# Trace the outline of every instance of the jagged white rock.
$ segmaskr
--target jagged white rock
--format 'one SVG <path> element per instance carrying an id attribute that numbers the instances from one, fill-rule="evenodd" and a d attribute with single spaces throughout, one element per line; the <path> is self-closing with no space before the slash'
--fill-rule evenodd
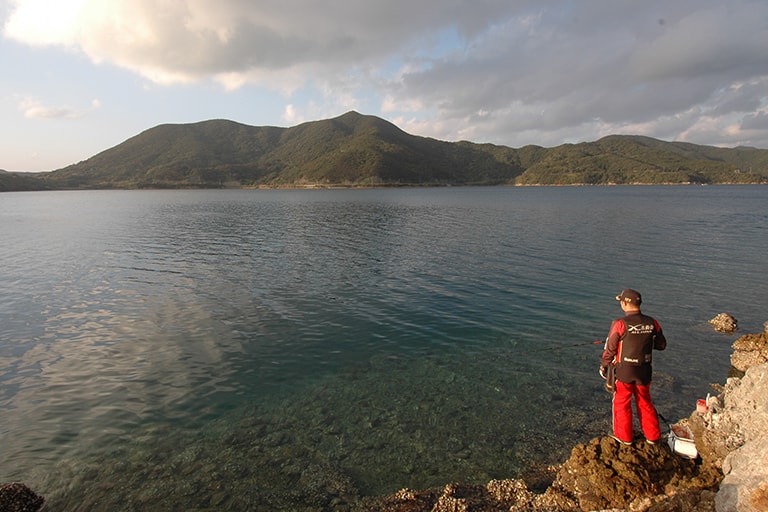
<path id="1" fill-rule="evenodd" d="M 717 512 L 755 512 L 768 510 L 768 397 L 768 363 L 748 368 L 742 378 L 728 380 L 723 397 L 724 407 L 712 420 L 720 428 L 728 428 L 743 444 L 728 454 L 723 461 L 723 470 L 724 476 L 715 500 Z"/>

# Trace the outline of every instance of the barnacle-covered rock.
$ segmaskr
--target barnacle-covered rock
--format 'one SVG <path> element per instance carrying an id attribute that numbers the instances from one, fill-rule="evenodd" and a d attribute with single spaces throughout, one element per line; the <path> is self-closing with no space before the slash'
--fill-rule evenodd
<path id="1" fill-rule="evenodd" d="M 38 495 L 23 483 L 14 482 L 0 485 L 0 509 L 4 512 L 36 512 L 42 509 L 45 502 L 44 497 Z"/>
<path id="2" fill-rule="evenodd" d="M 732 345 L 733 351 L 731 358 L 731 365 L 736 369 L 744 373 L 748 368 L 768 362 L 768 333 L 764 332 L 757 334 L 747 334 L 737 339 Z"/>
<path id="3" fill-rule="evenodd" d="M 724 333 L 730 333 L 734 332 L 738 329 L 737 320 L 731 315 L 727 313 L 720 313 L 709 321 L 716 331 Z"/>

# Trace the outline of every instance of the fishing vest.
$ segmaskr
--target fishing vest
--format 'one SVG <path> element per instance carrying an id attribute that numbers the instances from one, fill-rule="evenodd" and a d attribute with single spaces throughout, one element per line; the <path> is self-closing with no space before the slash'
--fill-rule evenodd
<path id="1" fill-rule="evenodd" d="M 624 335 L 619 341 L 619 345 L 616 360 L 619 364 L 625 364 L 633 366 L 640 366 L 644 364 L 651 364 L 652 360 L 652 354 L 656 332 L 655 326 L 653 318 L 642 314 L 633 314 L 619 320 L 625 324 L 626 330 Z"/>

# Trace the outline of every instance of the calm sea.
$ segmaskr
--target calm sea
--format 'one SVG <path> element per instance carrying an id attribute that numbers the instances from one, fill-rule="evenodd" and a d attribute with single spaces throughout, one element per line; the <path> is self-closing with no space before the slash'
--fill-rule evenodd
<path id="1" fill-rule="evenodd" d="M 730 345 L 740 334 L 716 334 L 706 321 L 724 311 L 738 318 L 741 333 L 762 332 L 767 313 L 768 186 L 639 186 L 566 188 L 477 188 L 275 191 L 105 191 L 1 194 L 0 212 L 0 482 L 23 481 L 48 498 L 52 510 L 340 510 L 360 496 L 513 476 L 566 459 L 573 445 L 609 431 L 610 402 L 597 372 L 601 345 L 612 320 L 621 313 L 613 297 L 626 286 L 643 292 L 645 312 L 658 317 L 670 342 L 668 350 L 655 356 L 654 398 L 660 412 L 670 421 L 688 416 L 713 383 L 723 383 L 728 374 Z"/>

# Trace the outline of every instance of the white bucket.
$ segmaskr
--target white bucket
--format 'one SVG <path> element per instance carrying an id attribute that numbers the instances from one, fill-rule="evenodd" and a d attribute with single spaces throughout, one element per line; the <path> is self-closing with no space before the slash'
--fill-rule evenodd
<path id="1" fill-rule="evenodd" d="M 697 449 L 694 440 L 693 432 L 687 427 L 680 425 L 671 425 L 670 432 L 668 438 L 668 442 L 671 449 L 676 453 L 686 458 L 695 459 L 698 455 Z"/>

